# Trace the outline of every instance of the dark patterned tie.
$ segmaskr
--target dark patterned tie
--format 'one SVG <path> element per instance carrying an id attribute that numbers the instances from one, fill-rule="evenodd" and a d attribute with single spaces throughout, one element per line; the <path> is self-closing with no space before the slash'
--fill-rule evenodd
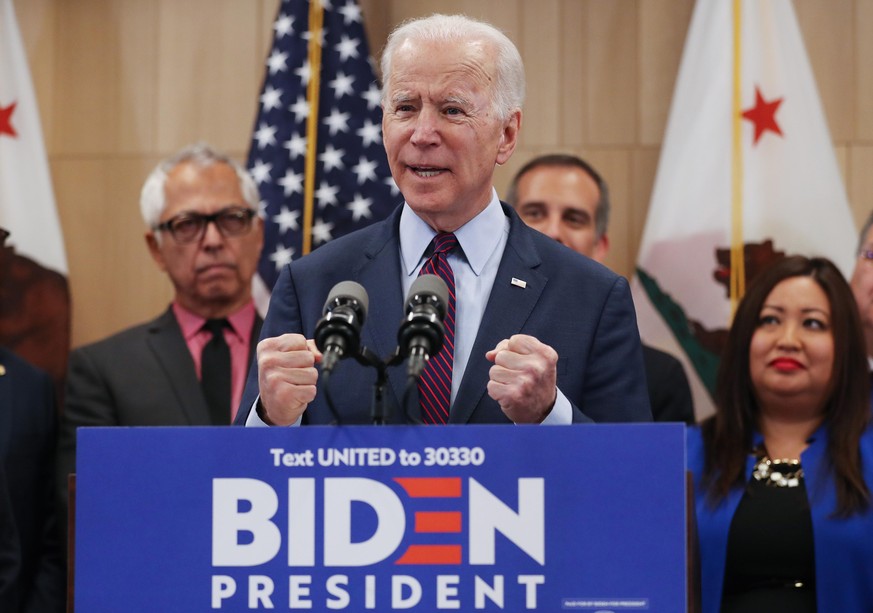
<path id="1" fill-rule="evenodd" d="M 225 339 L 223 331 L 230 325 L 226 319 L 210 319 L 204 324 L 203 329 L 212 332 L 212 338 L 203 348 L 201 356 L 201 385 L 210 413 L 211 423 L 215 425 L 226 425 L 230 424 L 231 366 L 230 351 Z"/>
<path id="2" fill-rule="evenodd" d="M 444 321 L 445 336 L 443 345 L 440 351 L 429 359 L 421 375 L 418 387 L 423 423 L 444 424 L 448 421 L 451 394 L 454 346 L 455 316 L 455 284 L 453 271 L 448 261 L 447 255 L 459 245 L 454 233 L 440 233 L 433 240 L 433 252 L 418 274 L 435 274 L 444 280 L 449 290 L 448 308 Z"/>

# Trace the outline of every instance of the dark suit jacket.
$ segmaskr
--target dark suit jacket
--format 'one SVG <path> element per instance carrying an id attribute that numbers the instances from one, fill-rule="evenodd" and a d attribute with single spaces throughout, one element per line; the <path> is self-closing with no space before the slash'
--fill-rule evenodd
<path id="1" fill-rule="evenodd" d="M 78 348 L 70 354 L 64 409 L 60 435 L 58 464 L 60 488 L 66 492 L 66 475 L 75 471 L 76 429 L 83 426 L 185 426 L 210 425 L 209 411 L 196 374 L 194 363 L 172 309 L 168 310 L 151 322 L 130 328 L 98 342 Z M 254 349 L 262 322 L 257 316 L 253 331 L 250 355 L 254 355 Z"/>
<path id="2" fill-rule="evenodd" d="M 626 280 L 593 261 L 575 253 L 525 225 L 509 206 L 502 206 L 511 223 L 508 240 L 474 346 L 449 417 L 449 423 L 510 423 L 486 389 L 491 365 L 484 353 L 515 333 L 529 334 L 554 348 L 560 356 L 557 367 L 558 387 L 573 404 L 573 422 L 651 420 L 634 308 Z M 370 297 L 369 314 L 361 332 L 361 343 L 383 359 L 396 351 L 398 327 L 404 315 L 398 235 L 400 207 L 388 219 L 319 247 L 316 251 L 284 268 L 274 289 L 261 337 L 271 337 L 294 331 L 311 339 L 328 293 L 336 283 L 353 279 L 365 287 Z M 347 358 L 338 365 L 331 376 L 330 392 L 341 413 L 340 423 L 371 423 L 370 410 L 375 371 Z M 408 421 L 400 406 L 404 394 L 405 364 L 389 368 L 385 394 L 389 424 Z M 304 414 L 304 423 L 323 424 L 332 422 L 322 387 Z M 258 392 L 256 364 L 251 369 L 236 423 L 244 423 Z M 513 283 L 513 278 L 525 282 L 525 288 Z"/>
<path id="3" fill-rule="evenodd" d="M 0 348 L 0 363 L 5 371 L 0 376 L 0 611 L 13 613 L 24 612 L 63 612 L 65 608 L 65 579 L 64 554 L 53 487 L 54 456 L 57 431 L 57 416 L 53 385 L 50 377 L 5 349 Z"/>
<path id="4" fill-rule="evenodd" d="M 654 420 L 660 422 L 684 422 L 688 424 L 695 424 L 695 418 L 692 395 L 686 374 L 680 361 L 668 353 L 643 344 L 643 353 L 650 403 Z"/>

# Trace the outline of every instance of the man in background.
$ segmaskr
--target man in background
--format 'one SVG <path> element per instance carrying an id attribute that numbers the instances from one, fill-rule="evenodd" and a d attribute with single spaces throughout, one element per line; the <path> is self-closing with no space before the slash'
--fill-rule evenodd
<path id="1" fill-rule="evenodd" d="M 607 231 L 610 208 L 608 186 L 601 176 L 587 162 L 573 155 L 551 154 L 537 157 L 526 163 L 513 178 L 506 199 L 528 225 L 581 254 L 603 264 L 609 248 Z M 650 403 L 654 420 L 659 421 L 694 423 L 693 401 L 687 377 L 681 364 L 676 358 L 655 348 L 643 345 L 643 352 Z"/>
<path id="2" fill-rule="evenodd" d="M 66 597 L 64 553 L 59 515 L 53 485 L 54 464 L 57 430 L 57 412 L 52 382 L 48 374 L 32 366 L 6 348 L 0 347 L 0 611 L 12 613 L 64 613 Z"/>
<path id="3" fill-rule="evenodd" d="M 263 241 L 263 223 L 257 213 L 259 198 L 257 188 L 247 171 L 235 161 L 202 143 L 187 147 L 159 164 L 145 181 L 139 202 L 146 227 L 145 243 L 158 268 L 166 273 L 175 290 L 172 305 L 155 319 L 71 352 L 59 446 L 60 486 L 66 491 L 67 474 L 75 472 L 76 429 L 85 426 L 154 426 L 230 424 L 239 402 L 261 323 L 252 300 L 251 287 Z"/>

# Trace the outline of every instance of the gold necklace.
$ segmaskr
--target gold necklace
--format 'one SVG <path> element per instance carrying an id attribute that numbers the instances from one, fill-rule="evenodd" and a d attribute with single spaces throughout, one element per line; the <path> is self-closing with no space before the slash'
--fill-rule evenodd
<path id="1" fill-rule="evenodd" d="M 752 475 L 757 481 L 764 481 L 765 485 L 776 487 L 798 487 L 803 479 L 803 471 L 799 460 L 781 459 L 771 460 L 768 456 L 764 455 L 759 458 Z"/>

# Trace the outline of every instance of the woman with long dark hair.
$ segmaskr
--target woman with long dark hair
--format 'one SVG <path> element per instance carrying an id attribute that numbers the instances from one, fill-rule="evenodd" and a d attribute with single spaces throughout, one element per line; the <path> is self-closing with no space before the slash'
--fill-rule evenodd
<path id="1" fill-rule="evenodd" d="M 852 292 L 838 269 L 827 259 L 796 256 L 779 261 L 756 278 L 737 309 L 722 358 L 716 387 L 716 414 L 688 432 L 688 464 L 693 473 L 699 546 L 702 607 L 704 612 L 805 611 L 873 611 L 873 513 L 869 500 L 873 477 L 873 431 L 870 427 L 869 380 L 864 337 Z"/>

